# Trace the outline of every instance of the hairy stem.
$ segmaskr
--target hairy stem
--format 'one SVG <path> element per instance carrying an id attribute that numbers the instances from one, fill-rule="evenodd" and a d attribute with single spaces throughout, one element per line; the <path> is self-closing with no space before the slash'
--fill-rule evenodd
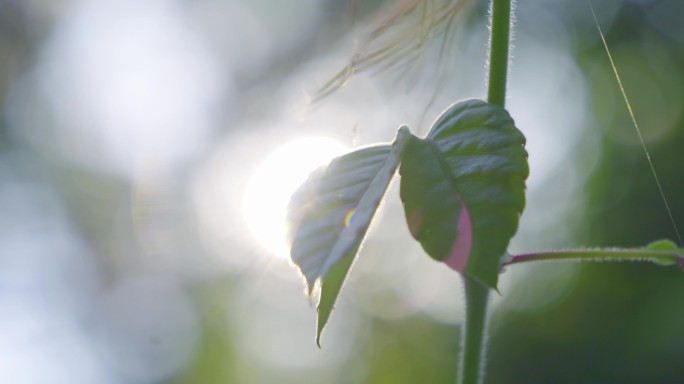
<path id="1" fill-rule="evenodd" d="M 504 107 L 506 96 L 507 70 L 509 58 L 511 7 L 511 0 L 492 0 L 491 5 L 490 39 L 489 41 L 490 51 L 489 62 L 488 93 L 488 102 L 499 106 Z"/>
<path id="2" fill-rule="evenodd" d="M 472 384 L 481 383 L 483 376 L 483 358 L 485 347 L 485 341 L 487 308 L 489 289 L 480 283 L 464 275 L 466 303 L 466 319 L 463 329 L 461 367 L 458 383 L 463 384 Z"/>
<path id="3" fill-rule="evenodd" d="M 463 384 L 478 384 L 482 382 L 484 376 L 483 363 L 484 358 L 487 308 L 489 289 L 478 282 L 464 275 L 466 302 L 466 319 L 462 335 L 463 345 L 458 383 Z M 505 106 L 506 94 L 507 72 L 509 56 L 511 9 L 511 0 L 491 0 L 491 6 L 489 67 L 488 88 L 488 102 L 503 107 Z"/>
<path id="4" fill-rule="evenodd" d="M 678 265 L 684 269 L 684 256 L 676 251 L 666 251 L 652 250 L 641 248 L 636 248 L 632 249 L 575 249 L 530 253 L 511 256 L 510 260 L 503 263 L 502 266 L 506 266 L 525 262 L 551 260 L 602 261 L 647 261 L 666 266 L 671 265 Z"/>

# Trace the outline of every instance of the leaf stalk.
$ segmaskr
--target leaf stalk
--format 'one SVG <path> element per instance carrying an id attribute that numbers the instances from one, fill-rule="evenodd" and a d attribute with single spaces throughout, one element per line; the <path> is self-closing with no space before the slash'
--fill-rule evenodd
<path id="1" fill-rule="evenodd" d="M 508 260 L 502 264 L 502 267 L 526 262 L 539 261 L 562 260 L 589 261 L 641 261 L 652 262 L 656 264 L 665 266 L 674 265 L 678 265 L 684 269 L 684 256 L 676 251 L 652 250 L 641 248 L 636 248 L 632 249 L 575 249 L 546 251 L 514 255 Z"/>

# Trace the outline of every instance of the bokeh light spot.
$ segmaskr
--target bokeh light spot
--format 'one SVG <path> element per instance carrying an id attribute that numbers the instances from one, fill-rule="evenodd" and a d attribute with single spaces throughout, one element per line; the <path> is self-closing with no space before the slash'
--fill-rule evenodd
<path id="1" fill-rule="evenodd" d="M 309 174 L 317 167 L 325 164 L 334 157 L 346 151 L 347 147 L 335 139 L 324 137 L 306 137 L 290 141 L 269 154 L 253 174 L 244 192 L 243 216 L 250 233 L 263 249 L 274 255 L 287 258 L 289 253 L 286 241 L 286 215 L 287 205 L 293 192 L 304 182 Z"/>

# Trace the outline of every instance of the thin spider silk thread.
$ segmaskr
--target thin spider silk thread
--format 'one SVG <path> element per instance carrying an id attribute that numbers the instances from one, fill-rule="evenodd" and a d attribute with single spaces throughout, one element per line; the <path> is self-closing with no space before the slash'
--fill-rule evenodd
<path id="1" fill-rule="evenodd" d="M 644 140 L 640 129 L 637 123 L 633 110 L 629 101 L 620 76 L 608 46 L 603 32 L 600 26 L 591 0 L 586 0 L 589 6 L 594 20 L 611 65 L 629 114 L 636 131 L 647 160 L 653 175 L 662 199 L 675 232 L 679 245 L 683 245 L 682 239 L 679 232 L 671 210 L 662 187 Z"/>

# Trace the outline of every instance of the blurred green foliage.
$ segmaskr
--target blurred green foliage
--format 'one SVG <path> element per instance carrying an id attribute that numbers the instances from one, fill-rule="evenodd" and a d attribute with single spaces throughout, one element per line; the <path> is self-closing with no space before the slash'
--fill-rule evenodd
<path id="1" fill-rule="evenodd" d="M 574 279 L 569 294 L 562 300 L 540 311 L 520 312 L 501 310 L 494 315 L 487 383 L 678 383 L 684 381 L 684 367 L 680 363 L 684 355 L 684 331 L 681 326 L 684 315 L 684 277 L 679 269 L 664 269 L 646 264 L 584 264 Z M 578 244 L 589 246 L 640 246 L 661 237 L 677 239 L 645 155 L 629 119 L 596 30 L 574 31 L 576 59 L 590 73 L 600 64 L 603 80 L 590 83 L 592 109 L 600 125 L 589 129 L 600 129 L 600 160 L 593 171 L 586 187 L 587 214 L 579 220 L 573 234 Z M 632 50 L 618 56 L 617 65 L 642 130 L 664 132 L 646 143 L 680 232 L 684 215 L 684 183 L 681 150 L 684 139 L 684 120 L 681 93 L 684 86 L 684 36 L 663 34 L 659 20 L 648 19 L 649 12 L 667 2 L 656 1 L 639 3 L 624 2 L 612 26 L 606 30 L 606 40 L 613 51 L 632 46 Z M 646 70 L 630 70 L 631 61 L 648 63 Z M 532 277 L 531 289 L 545 290 L 544 284 L 536 284 Z M 669 105 L 667 113 L 656 112 L 663 104 Z M 641 117 L 655 115 L 646 124 Z M 645 89 L 641 84 L 650 84 L 655 90 Z M 657 71 L 665 66 L 669 72 Z M 614 131 L 628 139 L 618 138 Z"/>

